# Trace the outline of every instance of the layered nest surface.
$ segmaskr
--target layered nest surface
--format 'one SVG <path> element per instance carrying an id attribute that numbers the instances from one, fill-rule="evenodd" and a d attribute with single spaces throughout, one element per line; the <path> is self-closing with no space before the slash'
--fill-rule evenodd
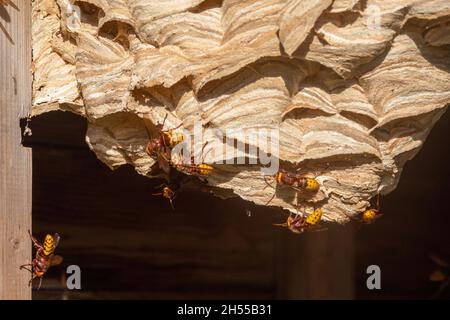
<path id="1" fill-rule="evenodd" d="M 431 129 L 450 103 L 450 1 L 446 0 L 193 0 L 89 0 L 72 3 L 67 0 L 33 0 L 33 116 L 54 110 L 70 111 L 88 119 L 87 142 L 99 159 L 113 169 L 125 164 L 133 165 L 138 173 L 148 176 L 158 175 L 160 165 L 145 150 L 150 137 L 167 115 L 163 129 L 179 127 L 186 138 L 193 137 L 196 127 L 202 129 L 203 141 L 196 141 L 198 151 L 207 143 L 208 152 L 202 156 L 202 161 L 215 167 L 205 182 L 220 196 L 233 195 L 263 205 L 278 206 L 296 213 L 297 204 L 309 212 L 318 207 L 322 208 L 323 220 L 344 223 L 370 206 L 370 199 L 380 193 L 385 194 L 396 188 L 403 167 L 420 149 Z M 308 195 L 288 187 L 275 187 L 276 181 L 260 170 L 269 164 L 255 156 L 255 151 L 276 155 L 282 170 L 312 175 L 321 185 L 316 194 Z M 260 142 L 275 132 L 280 147 L 272 151 L 271 144 Z"/>

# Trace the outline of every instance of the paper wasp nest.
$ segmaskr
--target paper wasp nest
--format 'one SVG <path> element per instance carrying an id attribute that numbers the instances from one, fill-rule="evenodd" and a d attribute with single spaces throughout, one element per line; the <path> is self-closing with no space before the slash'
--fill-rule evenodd
<path id="1" fill-rule="evenodd" d="M 403 167 L 420 149 L 431 129 L 450 103 L 450 1 L 446 0 L 213 0 L 88 0 L 72 3 L 67 0 L 35 0 L 33 4 L 34 116 L 52 110 L 67 110 L 87 118 L 89 125 L 86 140 L 99 159 L 112 168 L 131 163 L 140 174 L 154 176 L 159 168 L 144 150 L 149 139 L 146 124 L 158 125 L 169 112 L 164 129 L 180 126 L 188 137 L 199 124 L 208 148 L 218 150 L 230 145 L 218 133 L 236 141 L 231 150 L 240 144 L 246 146 L 235 153 L 207 153 L 202 161 L 214 164 L 215 169 L 206 182 L 220 194 L 222 190 L 263 206 L 276 193 L 269 205 L 282 207 L 295 212 L 297 192 L 289 188 L 269 188 L 265 180 L 275 185 L 273 179 L 261 173 L 261 163 L 249 164 L 256 156 L 248 150 L 255 146 L 261 151 L 272 151 L 245 132 L 278 132 L 280 169 L 315 174 L 322 187 L 312 199 L 300 196 L 299 203 L 307 208 L 322 207 L 325 220 L 343 223 L 369 206 L 369 200 L 379 192 L 386 194 L 396 187 Z M 239 164 L 216 164 L 234 158 L 245 158 L 246 162 Z"/>

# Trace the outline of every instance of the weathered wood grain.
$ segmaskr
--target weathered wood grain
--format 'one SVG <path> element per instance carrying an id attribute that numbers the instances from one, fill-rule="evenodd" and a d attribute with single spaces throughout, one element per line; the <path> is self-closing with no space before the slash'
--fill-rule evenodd
<path id="1" fill-rule="evenodd" d="M 31 150 L 22 147 L 21 140 L 20 118 L 25 117 L 29 114 L 31 103 L 31 12 L 31 5 L 29 0 L 13 0 L 14 5 L 5 6 L 0 5 L 0 75 L 0 174 L 1 181 L 0 191 L 0 299 L 31 299 L 31 291 L 27 284 L 30 277 L 28 272 L 19 270 L 19 266 L 30 261 L 31 255 L 31 244 L 27 234 L 27 229 L 31 229 L 31 181 L 32 177 L 31 158 Z"/>

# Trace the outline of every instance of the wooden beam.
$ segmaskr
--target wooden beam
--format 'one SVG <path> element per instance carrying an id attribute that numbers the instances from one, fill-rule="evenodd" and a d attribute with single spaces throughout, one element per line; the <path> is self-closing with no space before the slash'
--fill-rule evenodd
<path id="1" fill-rule="evenodd" d="M 26 118 L 29 114 L 31 103 L 31 3 L 27 0 L 10 0 L 0 6 L 0 180 L 0 300 L 7 299 L 31 299 L 31 288 L 27 285 L 31 275 L 24 270 L 19 270 L 19 265 L 30 262 L 31 256 L 31 244 L 26 230 L 31 228 L 31 209 L 32 165 L 31 150 L 21 146 L 21 138 L 20 118 Z"/>
<path id="2" fill-rule="evenodd" d="M 276 272 L 276 298 L 281 299 L 352 299 L 354 295 L 354 256 L 353 231 L 351 226 L 341 227 L 331 226 L 328 231 L 306 233 L 301 235 L 291 234 L 285 230 L 277 236 L 275 268 Z"/>

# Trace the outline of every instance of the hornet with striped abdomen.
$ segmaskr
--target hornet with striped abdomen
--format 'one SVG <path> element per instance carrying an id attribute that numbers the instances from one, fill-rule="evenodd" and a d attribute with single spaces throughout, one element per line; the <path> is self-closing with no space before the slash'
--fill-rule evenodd
<path id="1" fill-rule="evenodd" d="M 45 236 L 44 243 L 40 244 L 32 235 L 28 229 L 28 232 L 34 247 L 35 247 L 36 251 L 35 259 L 33 259 L 32 263 L 20 266 L 20 269 L 25 269 L 31 272 L 32 277 L 28 284 L 31 285 L 32 281 L 36 278 L 40 279 L 38 290 L 41 286 L 43 277 L 49 268 L 52 266 L 58 265 L 62 263 L 62 257 L 54 254 L 54 252 L 60 241 L 60 236 L 56 233 L 52 235 L 48 234 Z"/>
<path id="2" fill-rule="evenodd" d="M 194 175 L 202 177 L 206 177 L 210 175 L 210 174 L 214 172 L 214 167 L 208 164 L 204 163 L 204 159 L 207 153 L 211 151 L 211 149 L 210 148 L 206 154 L 205 155 L 204 150 L 208 142 L 207 142 L 203 145 L 202 149 L 202 153 L 203 155 L 201 160 L 199 164 L 195 163 L 195 157 L 191 156 L 191 162 L 189 163 L 177 162 L 172 162 L 172 166 L 179 171 L 185 174 L 192 175 Z"/>
<path id="3" fill-rule="evenodd" d="M 164 125 L 168 115 L 167 112 L 163 122 L 163 123 L 156 126 L 159 136 L 152 138 L 151 127 L 148 123 L 144 120 L 145 127 L 149 136 L 149 140 L 145 149 L 146 153 L 155 160 L 156 160 L 158 164 L 160 169 L 166 174 L 170 174 L 171 166 L 171 152 L 174 147 L 184 141 L 184 135 L 180 132 L 174 131 L 179 128 L 181 125 L 175 128 L 167 130 L 163 130 Z"/>
<path id="4" fill-rule="evenodd" d="M 273 224 L 276 226 L 287 227 L 291 231 L 295 233 L 300 234 L 306 231 L 318 231 L 325 230 L 324 228 L 320 228 L 319 223 L 322 217 L 322 209 L 318 208 L 308 215 L 306 218 L 299 214 L 293 216 L 290 214 L 286 222 L 281 224 Z"/>
<path id="5" fill-rule="evenodd" d="M 307 176 L 296 173 L 291 173 L 281 170 L 280 169 L 273 177 L 275 181 L 277 186 L 288 186 L 299 192 L 315 193 L 320 189 L 320 185 L 318 181 L 314 178 L 307 177 Z M 275 196 L 275 192 L 270 200 L 265 204 L 268 205 L 272 201 Z M 269 182 L 268 183 L 265 177 L 264 177 L 266 184 L 271 187 L 274 188 Z"/>
<path id="6" fill-rule="evenodd" d="M 162 124 L 158 124 L 157 127 L 159 133 L 159 137 L 150 139 L 148 144 L 146 148 L 146 151 L 149 155 L 154 156 L 164 148 L 172 149 L 173 148 L 180 143 L 184 141 L 184 135 L 180 132 L 175 131 L 181 126 L 181 123 L 178 127 L 166 130 L 163 130 L 164 125 L 168 115 L 167 113 Z M 149 134 L 150 136 L 150 131 Z"/>
<path id="7" fill-rule="evenodd" d="M 380 210 L 380 194 L 378 194 L 377 197 L 376 207 L 370 207 L 360 214 L 360 216 L 356 219 L 359 221 L 364 224 L 370 224 L 372 223 L 382 216 L 382 214 Z"/>

